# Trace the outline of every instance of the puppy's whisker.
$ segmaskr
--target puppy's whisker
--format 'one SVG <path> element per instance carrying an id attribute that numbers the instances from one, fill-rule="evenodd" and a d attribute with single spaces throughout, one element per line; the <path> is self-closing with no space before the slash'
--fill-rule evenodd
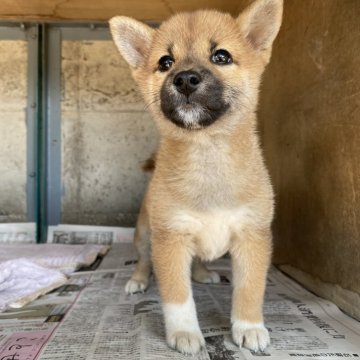
<path id="1" fill-rule="evenodd" d="M 156 103 L 159 102 L 160 102 L 160 98 L 158 98 L 154 99 L 154 100 L 150 102 L 145 104 L 144 109 L 144 110 L 148 110 L 151 105 Z"/>

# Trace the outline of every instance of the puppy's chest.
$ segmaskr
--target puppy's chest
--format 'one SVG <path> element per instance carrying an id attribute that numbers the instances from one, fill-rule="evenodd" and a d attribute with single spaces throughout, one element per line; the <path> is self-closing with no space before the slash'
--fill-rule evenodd
<path id="1" fill-rule="evenodd" d="M 190 154 L 187 163 L 185 174 L 182 174 L 183 178 L 180 187 L 182 194 L 186 193 L 190 199 L 194 201 L 200 208 L 206 208 L 220 206 L 224 205 L 230 201 L 234 196 L 234 170 L 231 157 L 223 150 L 215 146 L 197 149 Z"/>
<path id="2" fill-rule="evenodd" d="M 195 255 L 204 260 L 212 260 L 221 256 L 229 250 L 230 244 L 232 237 L 240 233 L 243 228 L 254 220 L 255 215 L 247 205 L 232 209 L 215 209 L 211 211 L 199 213 L 190 211 L 179 210 L 174 213 L 169 224 L 174 231 L 189 235 L 194 242 Z"/>

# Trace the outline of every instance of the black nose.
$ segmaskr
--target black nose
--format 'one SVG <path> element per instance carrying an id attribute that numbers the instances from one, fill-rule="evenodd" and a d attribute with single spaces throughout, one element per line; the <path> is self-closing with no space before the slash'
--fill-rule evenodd
<path id="1" fill-rule="evenodd" d="M 177 74 L 174 78 L 173 83 L 176 87 L 177 91 L 188 96 L 195 91 L 198 87 L 202 80 L 201 75 L 198 73 L 194 71 L 190 70 L 186 71 L 182 71 Z"/>

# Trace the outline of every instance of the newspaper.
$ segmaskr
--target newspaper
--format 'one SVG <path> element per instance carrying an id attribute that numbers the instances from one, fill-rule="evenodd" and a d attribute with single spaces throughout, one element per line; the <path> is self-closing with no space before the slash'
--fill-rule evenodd
<path id="1" fill-rule="evenodd" d="M 148 290 L 143 294 L 125 295 L 124 286 L 134 268 L 136 261 L 136 255 L 132 243 L 115 244 L 96 271 L 73 274 L 68 283 L 57 290 L 35 301 L 24 308 L 0 314 L 0 360 L 68 360 L 72 359 L 83 360 L 134 360 L 184 359 L 209 360 L 257 359 L 260 355 L 270 359 L 327 359 L 360 358 L 360 324 L 343 313 L 333 304 L 310 293 L 273 267 L 269 272 L 264 310 L 266 323 L 271 337 L 271 346 L 263 353 L 253 353 L 246 349 L 240 349 L 232 342 L 230 329 L 231 281 L 230 260 L 225 258 L 215 262 L 210 266 L 221 274 L 221 284 L 192 284 L 200 325 L 206 341 L 206 346 L 197 356 L 186 356 L 168 348 L 165 341 L 164 327 L 159 294 L 153 278 Z"/>
<path id="2" fill-rule="evenodd" d="M 63 224 L 55 226 L 49 226 L 48 229 L 47 243 L 70 244 L 91 244 L 110 245 L 114 243 L 125 242 L 130 242 L 133 238 L 134 232 L 133 228 L 112 227 L 100 226 L 76 225 L 70 225 Z"/>
<path id="3" fill-rule="evenodd" d="M 36 223 L 4 223 L 0 225 L 0 243 L 36 243 Z"/>
<path id="4" fill-rule="evenodd" d="M 49 226 L 48 228 L 47 243 L 76 244 L 90 244 L 109 245 L 113 243 L 124 242 L 128 242 L 132 240 L 134 233 L 134 229 L 132 228 L 79 225 L 71 225 L 62 224 L 55 226 Z M 0 243 L 36 243 L 36 223 L 4 223 L 0 225 Z"/>

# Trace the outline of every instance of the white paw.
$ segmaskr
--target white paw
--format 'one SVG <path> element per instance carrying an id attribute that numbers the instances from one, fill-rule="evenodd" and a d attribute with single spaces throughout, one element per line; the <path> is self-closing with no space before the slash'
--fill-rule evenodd
<path id="1" fill-rule="evenodd" d="M 204 346 L 205 342 L 199 326 L 196 314 L 195 304 L 191 292 L 184 303 L 176 304 L 178 303 L 164 303 L 163 306 L 167 342 L 170 347 L 175 349 L 184 354 L 194 354 L 200 351 L 200 349 Z"/>
<path id="2" fill-rule="evenodd" d="M 167 339 L 168 345 L 172 348 L 184 354 L 192 354 L 192 355 L 197 353 L 205 346 L 205 342 L 201 332 L 193 332 L 179 331 L 169 335 Z"/>
<path id="3" fill-rule="evenodd" d="M 209 284 L 214 283 L 219 283 L 220 281 L 220 275 L 215 271 L 208 271 L 205 273 L 197 274 L 193 274 L 193 279 L 198 282 L 203 283 Z"/>
<path id="4" fill-rule="evenodd" d="M 126 284 L 125 287 L 125 291 L 128 295 L 133 294 L 139 292 L 144 292 L 146 289 L 148 285 L 147 283 L 140 281 L 130 279 Z"/>
<path id="5" fill-rule="evenodd" d="M 220 275 L 215 271 L 209 271 L 208 275 L 205 277 L 204 278 L 202 282 L 205 283 L 219 283 L 220 281 Z"/>
<path id="6" fill-rule="evenodd" d="M 265 327 L 263 323 L 251 323 L 246 321 L 234 320 L 232 327 L 232 336 L 234 341 L 237 345 L 241 347 L 243 346 L 255 352 L 264 351 L 269 344 L 270 346 L 270 339 L 268 331 Z"/>

